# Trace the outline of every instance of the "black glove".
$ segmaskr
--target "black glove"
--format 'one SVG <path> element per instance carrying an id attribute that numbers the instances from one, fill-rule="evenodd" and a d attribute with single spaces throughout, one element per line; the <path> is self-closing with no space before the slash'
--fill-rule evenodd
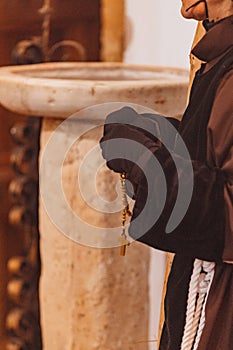
<path id="1" fill-rule="evenodd" d="M 179 123 L 179 121 L 173 118 L 166 118 L 157 114 L 138 114 L 131 108 L 125 107 L 120 110 L 114 112 L 108 115 L 104 127 L 104 135 L 100 141 L 100 145 L 102 149 L 102 153 L 107 162 L 107 166 L 113 171 L 126 174 L 126 179 L 130 181 L 134 191 L 134 196 L 129 189 L 128 182 L 126 181 L 127 192 L 129 196 L 135 197 L 138 185 L 143 186 L 145 190 L 145 195 L 147 192 L 147 180 L 145 172 L 146 168 L 148 176 L 148 166 L 150 158 L 157 154 L 157 150 L 163 148 L 161 140 L 165 141 L 166 148 L 172 149 L 174 145 L 176 133 Z M 155 176 L 155 174 L 150 174 L 150 178 Z M 170 124 L 174 125 L 171 128 Z"/>
<path id="2" fill-rule="evenodd" d="M 157 137 L 158 135 L 158 125 L 157 121 L 145 114 L 142 116 L 135 112 L 132 108 L 125 107 L 120 110 L 113 112 L 107 116 L 104 127 L 104 134 L 100 142 L 103 156 L 107 162 L 107 166 L 112 170 L 116 172 L 129 174 L 131 172 L 133 165 L 142 154 L 143 150 L 147 149 L 151 150 L 155 147 L 158 147 L 159 142 Z"/>

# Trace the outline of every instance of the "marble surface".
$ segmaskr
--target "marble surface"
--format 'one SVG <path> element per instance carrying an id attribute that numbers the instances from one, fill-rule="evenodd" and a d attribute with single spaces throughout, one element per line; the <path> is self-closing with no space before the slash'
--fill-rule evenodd
<path id="1" fill-rule="evenodd" d="M 135 103 L 148 107 L 167 116 L 172 109 L 174 117 L 182 114 L 187 94 L 188 74 L 186 70 L 172 68 L 128 65 L 123 63 L 89 62 L 82 63 L 78 62 L 69 62 L 61 63 L 55 62 L 24 66 L 12 66 L 0 68 L 0 103 L 11 111 L 23 114 L 39 116 L 65 118 L 82 109 L 97 104 L 113 102 L 120 102 Z"/>

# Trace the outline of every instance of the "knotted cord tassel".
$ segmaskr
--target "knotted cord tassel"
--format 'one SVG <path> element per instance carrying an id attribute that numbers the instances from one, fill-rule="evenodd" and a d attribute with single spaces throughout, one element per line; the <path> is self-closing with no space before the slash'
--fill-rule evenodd
<path id="1" fill-rule="evenodd" d="M 197 350 L 200 339 L 205 323 L 205 307 L 209 291 L 214 275 L 215 263 L 203 261 L 198 259 L 195 259 L 193 270 L 189 286 L 188 303 L 187 301 L 186 320 L 182 341 L 181 350 Z"/>

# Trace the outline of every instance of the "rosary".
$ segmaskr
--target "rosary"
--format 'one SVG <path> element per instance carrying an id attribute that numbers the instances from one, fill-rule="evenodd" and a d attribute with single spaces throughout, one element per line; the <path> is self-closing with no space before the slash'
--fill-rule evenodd
<path id="1" fill-rule="evenodd" d="M 120 175 L 121 187 L 121 191 L 123 207 L 122 214 L 122 232 L 119 240 L 121 245 L 120 248 L 120 254 L 121 256 L 125 256 L 126 252 L 126 247 L 130 244 L 127 238 L 127 236 L 125 232 L 126 231 L 125 226 L 127 216 L 131 217 L 132 214 L 129 208 L 129 206 L 126 193 L 126 177 L 125 173 L 121 173 Z"/>

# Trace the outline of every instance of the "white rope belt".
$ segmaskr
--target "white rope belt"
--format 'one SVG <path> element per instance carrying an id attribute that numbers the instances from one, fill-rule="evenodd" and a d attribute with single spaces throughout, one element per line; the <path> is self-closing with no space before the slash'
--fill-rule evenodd
<path id="1" fill-rule="evenodd" d="M 203 260 L 196 259 L 194 263 L 193 271 L 190 282 L 189 287 L 188 299 L 186 313 L 186 321 L 180 350 L 197 350 L 198 346 L 205 323 L 205 307 L 208 295 L 213 278 L 214 277 L 215 263 L 211 262 L 201 261 Z"/>

